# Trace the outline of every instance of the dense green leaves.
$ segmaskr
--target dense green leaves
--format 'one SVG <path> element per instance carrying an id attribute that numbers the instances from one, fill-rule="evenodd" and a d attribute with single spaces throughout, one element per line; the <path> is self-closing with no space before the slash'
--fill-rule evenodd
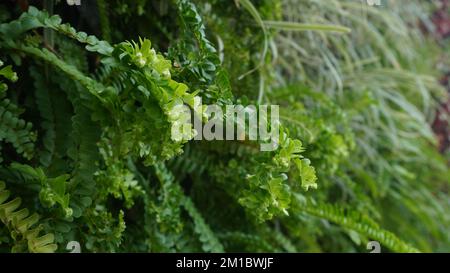
<path id="1" fill-rule="evenodd" d="M 429 251 L 448 251 L 450 226 L 448 187 L 450 176 L 447 158 L 438 152 L 430 124 L 445 92 L 437 80 L 438 73 L 449 71 L 450 64 L 437 60 L 446 58 L 442 49 L 416 25 L 419 19 L 424 26 L 431 25 L 427 15 L 433 4 L 414 1 L 384 9 L 373 7 L 362 13 L 359 6 L 351 1 L 285 0 L 281 1 L 225 0 L 122 1 L 113 0 L 67 13 L 64 1 L 54 6 L 54 14 L 32 5 L 25 12 L 0 6 L 0 251 L 29 252 L 65 252 L 68 241 L 79 241 L 83 252 L 296 252 L 366 252 L 366 242 L 379 240 L 383 251 L 406 252 Z M 264 141 L 242 140 L 196 140 L 197 129 L 185 122 L 196 116 L 203 123 L 209 119 L 199 104 L 201 98 L 204 104 L 256 106 L 263 104 L 280 105 L 280 137 L 275 151 L 260 151 L 259 147 Z M 186 105 L 192 113 L 178 111 Z M 182 130 L 171 130 L 183 123 Z"/>
<path id="2" fill-rule="evenodd" d="M 41 253 L 46 253 L 53 252 L 57 249 L 57 245 L 53 243 L 54 241 L 54 235 L 50 233 L 44 235 L 40 235 L 41 231 L 44 228 L 40 225 L 36 226 L 39 220 L 39 215 L 35 213 L 31 215 L 27 209 L 19 209 L 22 201 L 19 197 L 9 201 L 10 193 L 6 188 L 4 181 L 0 181 L 0 219 L 3 224 L 6 225 L 12 235 L 13 243 L 12 252 L 21 252 L 25 251 Z"/>
<path id="3" fill-rule="evenodd" d="M 18 80 L 17 74 L 13 71 L 11 66 L 2 67 L 3 63 L 0 59 L 0 127 L 0 142 L 4 141 L 12 144 L 18 153 L 23 155 L 25 158 L 30 159 L 33 157 L 34 149 L 34 143 L 36 139 L 35 132 L 32 131 L 32 124 L 23 120 L 18 116 L 24 112 L 16 104 L 6 97 L 6 91 L 8 88 L 5 82 L 3 84 L 2 77 L 14 82 Z M 1 147 L 0 149 L 0 163 L 2 162 Z"/>

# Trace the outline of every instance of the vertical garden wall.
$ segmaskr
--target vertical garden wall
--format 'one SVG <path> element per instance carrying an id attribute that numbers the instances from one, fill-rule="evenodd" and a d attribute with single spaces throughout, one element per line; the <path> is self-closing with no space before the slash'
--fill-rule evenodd
<path id="1" fill-rule="evenodd" d="M 449 102 L 446 77 L 450 73 L 449 6 L 447 1 L 381 1 L 381 5 L 371 5 L 361 0 L 167 0 L 109 1 L 7 0 L 0 3 L 0 252 L 65 252 L 69 241 L 79 243 L 82 252 L 367 252 L 367 241 L 379 241 L 383 252 L 450 252 Z M 204 104 L 226 105 L 279 105 L 279 123 L 267 121 L 267 127 L 280 126 L 276 150 L 260 151 L 261 140 L 249 140 L 248 131 L 244 140 L 197 140 L 191 127 L 174 136 L 173 127 L 189 118 L 190 114 L 177 112 L 179 106 L 187 106 L 206 123 L 212 117 L 204 114 L 197 104 L 200 98 Z"/>

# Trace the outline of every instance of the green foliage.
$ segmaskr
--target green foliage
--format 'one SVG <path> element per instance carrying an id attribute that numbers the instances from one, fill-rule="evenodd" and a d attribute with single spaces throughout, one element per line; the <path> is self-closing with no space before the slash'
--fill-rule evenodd
<path id="1" fill-rule="evenodd" d="M 21 252 L 28 251 L 36 253 L 49 253 L 53 252 L 57 249 L 57 245 L 53 243 L 54 239 L 54 235 L 50 233 L 40 236 L 40 233 L 43 228 L 41 225 L 35 226 L 39 220 L 39 215 L 35 213 L 30 216 L 28 209 L 19 209 L 22 202 L 20 198 L 16 198 L 10 201 L 7 200 L 10 196 L 10 192 L 6 190 L 6 186 L 4 182 L 0 180 L 0 220 L 8 227 L 12 239 L 14 243 L 14 245 L 11 250 L 13 252 Z"/>
<path id="2" fill-rule="evenodd" d="M 0 142 L 4 141 L 13 145 L 17 153 L 22 155 L 29 160 L 33 157 L 34 147 L 34 141 L 36 140 L 36 136 L 32 129 L 32 124 L 18 117 L 24 112 L 19 107 L 6 97 L 6 90 L 8 89 L 7 85 L 0 80 L 0 124 Z M 0 69 L 0 76 L 1 76 L 13 82 L 18 80 L 17 74 L 13 71 L 11 66 L 7 66 Z M 3 160 L 1 154 L 1 147 L 0 150 L 0 164 Z M 0 61 L 0 68 L 4 63 Z"/>
<path id="3" fill-rule="evenodd" d="M 283 0 L 245 0 L 99 1 L 68 16 L 64 1 L 45 7 L 29 7 L 26 12 L 8 8 L 16 3 L 0 4 L 0 181 L 0 204 L 0 251 L 27 252 L 65 252 L 68 241 L 79 241 L 83 252 L 364 252 L 369 240 L 378 240 L 385 252 L 449 251 L 450 242 L 448 228 L 450 224 L 448 187 L 450 182 L 449 159 L 438 151 L 431 124 L 439 104 L 448 97 L 436 78 L 450 69 L 443 61 L 446 51 L 422 31 L 430 23 L 429 16 L 434 4 L 410 1 L 406 4 L 391 4 L 388 9 L 372 7 L 364 9 L 353 1 Z M 233 105 L 280 105 L 280 137 L 277 150 L 266 152 L 259 151 L 261 141 L 196 141 L 194 126 L 186 125 L 177 133 L 171 129 L 194 116 L 208 121 L 198 104 L 200 97 L 204 104 Z M 62 21 L 61 16 L 77 26 L 84 26 L 83 32 Z M 191 113 L 179 113 L 180 106 L 189 106 Z M 37 212 L 32 215 L 20 205 Z M 10 195 L 23 197 L 10 200 Z"/>
<path id="4" fill-rule="evenodd" d="M 396 237 L 395 235 L 387 231 L 382 230 L 374 221 L 366 216 L 355 211 L 352 211 L 341 206 L 332 205 L 324 203 L 317 205 L 312 205 L 307 202 L 305 204 L 301 204 L 299 209 L 305 213 L 325 219 L 338 224 L 343 227 L 356 231 L 361 236 L 365 236 L 377 240 L 383 245 L 396 252 L 420 252 L 417 250 Z"/>
<path id="5" fill-rule="evenodd" d="M 224 252 L 224 248 L 216 237 L 214 233 L 208 226 L 205 222 L 201 215 L 197 210 L 192 202 L 189 198 L 186 198 L 184 205 L 185 208 L 194 222 L 194 230 L 197 235 L 198 233 L 199 239 L 202 244 L 202 250 L 206 252 Z"/>
<path id="6" fill-rule="evenodd" d="M 170 48 L 168 54 L 172 58 L 179 69 L 176 69 L 176 77 L 179 77 L 188 82 L 192 89 L 201 89 L 200 94 L 205 100 L 219 103 L 223 102 L 229 104 L 232 97 L 230 83 L 226 72 L 220 65 L 220 59 L 214 46 L 208 39 L 206 35 L 205 27 L 195 5 L 190 0 L 181 0 L 176 1 L 180 17 L 182 32 L 181 40 L 177 42 Z"/>
<path id="7" fill-rule="evenodd" d="M 24 165 L 16 163 L 12 163 L 9 169 L 18 173 L 29 183 L 35 183 L 40 185 L 39 197 L 41 204 L 45 207 L 50 208 L 56 205 L 60 206 L 62 210 L 62 214 L 66 217 L 72 216 L 72 210 L 69 206 L 69 202 L 70 196 L 66 192 L 66 183 L 70 176 L 66 174 L 53 178 L 49 178 L 45 175 L 44 171 L 40 168 L 35 169 L 28 165 Z"/>

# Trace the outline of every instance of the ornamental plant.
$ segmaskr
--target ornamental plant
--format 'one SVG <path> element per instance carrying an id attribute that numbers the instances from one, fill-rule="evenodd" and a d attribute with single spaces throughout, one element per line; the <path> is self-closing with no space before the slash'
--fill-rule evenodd
<path id="1" fill-rule="evenodd" d="M 383 252 L 431 252 L 450 251 L 449 152 L 441 148 L 431 126 L 448 93 L 438 79 L 450 71 L 447 40 L 435 32 L 433 13 L 439 8 L 438 1 L 382 1 L 383 5 L 368 5 L 364 1 L 338 0 L 195 0 L 79 1 L 45 0 L 41 1 L 8 1 L 0 3 L 0 252 L 67 252 L 76 243 L 82 252 L 367 252 L 367 242 L 378 241 Z M 279 120 L 265 119 L 262 125 L 279 131 L 275 149 L 261 150 L 264 139 L 250 137 L 248 129 L 233 140 L 194 139 L 199 132 L 188 121 L 195 116 L 203 125 L 212 119 L 231 120 L 228 115 L 208 115 L 199 102 L 220 107 L 278 105 Z"/>

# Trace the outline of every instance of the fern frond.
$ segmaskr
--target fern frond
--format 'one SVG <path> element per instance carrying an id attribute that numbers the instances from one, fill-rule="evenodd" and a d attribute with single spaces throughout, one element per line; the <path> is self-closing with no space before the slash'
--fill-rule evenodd
<path id="1" fill-rule="evenodd" d="M 369 238 L 379 241 L 382 246 L 385 246 L 393 251 L 402 253 L 403 252 L 420 252 L 420 251 L 404 242 L 391 232 L 384 230 L 374 221 L 367 216 L 355 211 L 344 208 L 340 206 L 330 204 L 322 203 L 316 205 L 311 202 L 307 202 L 301 201 L 298 207 L 299 210 L 307 214 L 325 219 L 335 223 L 343 227 L 348 228 L 366 236 Z M 299 199 L 297 194 L 297 200 L 304 200 L 301 198 Z"/>
<path id="2" fill-rule="evenodd" d="M 177 184 L 173 175 L 167 168 L 164 163 L 158 163 L 153 166 L 154 167 L 156 176 L 160 182 L 160 191 L 158 195 L 159 202 L 154 205 L 154 209 L 157 215 L 157 220 L 160 224 L 162 229 L 172 230 L 178 233 L 182 230 L 183 224 L 181 218 L 181 207 L 183 203 L 183 195 L 182 188 Z"/>
<path id="3" fill-rule="evenodd" d="M 191 218 L 194 224 L 194 231 L 199 237 L 199 239 L 202 244 L 203 251 L 208 252 L 224 252 L 224 249 L 220 242 L 211 229 L 207 224 L 189 197 L 182 195 L 182 190 L 179 184 L 175 183 L 175 179 L 171 173 L 164 164 L 159 163 L 154 165 L 157 176 L 162 183 L 162 193 L 166 202 L 171 201 L 172 205 L 171 212 L 173 209 L 172 215 L 179 217 L 180 213 L 179 209 L 173 210 L 182 205 Z M 160 215 L 163 216 L 162 211 L 160 211 Z M 171 197 L 166 195 L 171 193 Z M 170 216 L 168 214 L 164 217 Z"/>
<path id="4" fill-rule="evenodd" d="M 18 37 L 27 31 L 38 28 L 49 28 L 66 36 L 76 40 L 81 43 L 87 44 L 86 49 L 89 51 L 96 52 L 103 55 L 108 55 L 112 52 L 113 48 L 108 42 L 98 40 L 94 35 L 88 35 L 84 32 L 78 32 L 68 24 L 61 24 L 62 20 L 60 16 L 56 15 L 51 16 L 45 11 L 41 11 L 31 5 L 27 12 L 23 13 L 18 19 L 6 24 L 0 24 L 0 33 L 2 37 L 8 37 L 8 41 L 4 43 L 10 46 L 14 44 L 12 40 Z"/>
<path id="5" fill-rule="evenodd" d="M 69 64 L 59 58 L 53 53 L 46 49 L 40 49 L 35 47 L 23 45 L 12 43 L 11 47 L 30 55 L 38 59 L 42 60 L 51 64 L 63 72 L 70 78 L 77 82 L 87 89 L 91 94 L 95 96 L 101 101 L 106 102 L 104 98 L 100 94 L 107 91 L 107 89 L 104 85 L 85 75 L 72 65 Z"/>
<path id="6" fill-rule="evenodd" d="M 89 109 L 84 105 L 85 103 L 81 97 L 76 85 L 67 79 L 59 79 L 60 89 L 68 91 L 67 95 L 74 109 L 74 114 L 72 117 L 72 135 L 71 133 L 72 146 L 68 149 L 67 154 L 74 162 L 74 169 L 72 173 L 72 178 L 71 191 L 73 191 L 73 198 L 71 201 L 71 206 L 73 210 L 74 217 L 80 217 L 85 209 L 92 204 L 92 196 L 96 190 L 95 187 L 94 174 L 97 169 L 97 162 L 100 158 L 99 150 L 97 144 L 100 138 L 100 132 L 97 124 L 93 122 L 89 113 Z"/>
<path id="7" fill-rule="evenodd" d="M 36 140 L 36 133 L 32 129 L 32 124 L 20 118 L 19 115 L 23 112 L 12 102 L 7 98 L 0 98 L 0 141 L 5 141 L 12 144 L 18 153 L 23 155 L 27 159 L 33 158 L 34 152 L 34 143 Z"/>
<path id="8" fill-rule="evenodd" d="M 9 229 L 12 237 L 16 243 L 12 250 L 15 252 L 18 251 L 22 251 L 23 247 L 22 245 L 25 241 L 28 251 L 36 253 L 50 253 L 56 251 L 57 245 L 53 243 L 54 241 L 54 235 L 50 233 L 40 236 L 39 234 L 43 227 L 42 226 L 32 227 L 36 225 L 39 219 L 39 215 L 35 213 L 30 216 L 28 209 L 19 209 L 22 200 L 19 197 L 7 202 L 10 196 L 10 192 L 6 188 L 6 183 L 0 180 L 0 219 Z"/>
<path id="9" fill-rule="evenodd" d="M 277 243 L 279 245 L 284 249 L 282 250 L 289 252 L 294 253 L 298 252 L 297 249 L 290 239 L 281 232 L 282 231 L 276 230 L 271 229 L 266 232 L 270 232 L 274 239 Z"/>
<path id="10" fill-rule="evenodd" d="M 189 197 L 186 197 L 184 204 L 183 202 L 184 207 L 192 219 L 194 223 L 194 230 L 199 237 L 199 239 L 202 243 L 202 247 L 203 251 L 208 252 L 220 253 L 225 251 L 222 245 L 219 240 L 209 226 L 208 226 L 198 210 L 197 210 L 192 201 Z"/>
<path id="11" fill-rule="evenodd" d="M 107 41 L 111 41 L 111 31 L 109 19 L 108 14 L 108 5 L 107 5 L 105 0 L 97 0 L 97 4 L 101 29 L 102 34 L 102 38 Z"/>
<path id="12" fill-rule="evenodd" d="M 45 132 L 43 136 L 43 141 L 44 149 L 41 153 L 40 157 L 40 161 L 43 166 L 47 167 L 50 165 L 55 149 L 55 118 L 53 112 L 50 96 L 48 89 L 48 84 L 44 83 L 45 78 L 43 74 L 38 73 L 37 69 L 33 67 L 30 67 L 30 74 L 34 80 L 35 92 L 36 103 L 40 112 L 41 117 L 43 121 L 42 121 L 41 125 Z"/>
<path id="13" fill-rule="evenodd" d="M 242 251 L 243 248 L 253 252 L 277 252 L 275 248 L 264 239 L 262 237 L 255 234 L 250 234 L 237 231 L 229 232 L 219 233 L 218 236 L 224 243 L 228 251 Z"/>
<path id="14" fill-rule="evenodd" d="M 220 59 L 214 46 L 208 39 L 205 30 L 205 26 L 195 4 L 188 0 L 177 0 L 176 3 L 179 13 L 182 26 L 183 36 L 183 40 L 177 43 L 176 46 L 169 49 L 169 56 L 177 61 L 183 68 L 181 71 L 184 77 L 191 79 L 191 85 L 195 88 L 203 87 L 204 92 L 209 94 L 204 98 L 211 97 L 222 102 L 230 103 L 232 99 L 231 86 L 226 71 L 220 64 Z M 189 56 L 184 54 L 189 51 Z"/>

